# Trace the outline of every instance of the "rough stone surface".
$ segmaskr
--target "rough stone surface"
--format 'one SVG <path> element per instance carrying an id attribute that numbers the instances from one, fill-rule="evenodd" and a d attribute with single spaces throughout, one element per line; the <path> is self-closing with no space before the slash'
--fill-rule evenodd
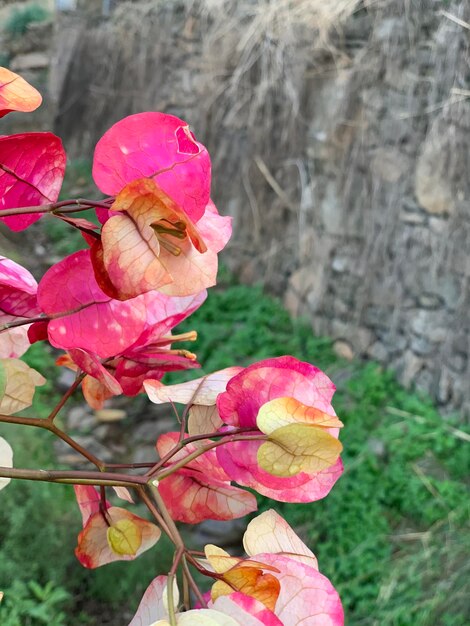
<path id="1" fill-rule="evenodd" d="M 368 3 L 359 16 L 336 21 L 328 54 L 315 29 L 304 22 L 257 32 L 270 46 L 243 46 L 237 28 L 226 29 L 245 3 L 225 3 L 223 15 L 215 2 L 204 16 L 192 0 L 176 2 L 136 2 L 120 6 L 110 20 L 90 24 L 78 16 L 65 16 L 57 26 L 53 68 L 59 68 L 52 88 L 56 132 L 63 137 L 70 155 L 90 155 L 98 139 L 117 119 L 141 110 L 161 110 L 188 119 L 213 156 L 213 197 L 220 210 L 234 216 L 234 240 L 226 258 L 244 281 L 263 280 L 272 291 L 284 297 L 291 312 L 310 317 L 315 331 L 349 343 L 355 355 L 371 355 L 396 369 L 403 383 L 415 385 L 432 395 L 447 410 L 467 411 L 470 404 L 469 365 L 470 305 L 470 182 L 470 101 L 468 97 L 468 30 L 441 14 L 442 3 L 431 0 L 408 3 L 405 17 L 401 2 Z M 446 11 L 470 22 L 470 7 L 465 0 L 452 0 Z M 456 348 L 453 339 L 460 333 L 465 335 Z M 250 19 L 246 14 L 241 19 L 245 30 Z M 256 56 L 262 47 L 270 57 Z"/>

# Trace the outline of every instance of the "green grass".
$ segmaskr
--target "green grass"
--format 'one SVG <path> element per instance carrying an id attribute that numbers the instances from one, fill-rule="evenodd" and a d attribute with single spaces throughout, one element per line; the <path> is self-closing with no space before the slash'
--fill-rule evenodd
<path id="1" fill-rule="evenodd" d="M 345 472 L 326 499 L 307 505 L 285 505 L 259 498 L 260 509 L 274 506 L 295 526 L 317 554 L 322 572 L 330 578 L 341 594 L 349 626 L 466 626 L 469 622 L 469 608 L 464 586 L 470 575 L 467 554 L 470 544 L 467 478 L 469 474 L 468 433 L 454 420 L 443 420 L 429 400 L 397 385 L 393 374 L 372 363 L 341 361 L 333 354 L 330 340 L 313 336 L 307 322 L 293 322 L 278 300 L 265 295 L 261 287 L 238 286 L 225 270 L 221 278 L 222 287 L 212 291 L 203 307 L 182 325 L 181 330 L 197 329 L 200 337 L 193 347 L 207 372 L 233 364 L 245 365 L 266 357 L 290 354 L 318 365 L 328 373 L 339 387 L 333 403 L 345 426 L 341 436 L 344 447 Z M 44 587 L 49 579 L 54 584 L 66 584 L 72 595 L 81 592 L 73 612 L 88 611 L 92 602 L 110 606 L 110 612 L 121 609 L 124 597 L 134 606 L 159 565 L 168 558 L 168 548 L 152 550 L 133 563 L 117 563 L 93 572 L 78 569 L 72 553 L 80 521 L 69 490 L 59 485 L 38 485 L 24 482 L 3 491 L 0 512 L 0 588 L 14 575 L 27 585 L 32 578 Z M 47 465 L 53 462 L 46 434 L 17 428 L 5 434 L 14 447 L 18 463 Z M 53 373 L 52 357 L 40 346 L 33 346 L 26 359 L 46 375 Z M 50 382 L 37 396 L 36 410 L 45 412 L 55 390 Z M 93 624 L 85 612 L 75 623 Z M 172 374 L 169 381 L 181 380 L 180 374 Z"/>

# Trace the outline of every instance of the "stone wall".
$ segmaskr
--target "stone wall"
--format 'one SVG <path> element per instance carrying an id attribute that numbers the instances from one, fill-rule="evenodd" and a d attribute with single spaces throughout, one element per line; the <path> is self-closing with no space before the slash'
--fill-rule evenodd
<path id="1" fill-rule="evenodd" d="M 62 24 L 58 31 L 57 56 L 64 68 L 56 87 L 56 128 L 72 154 L 90 154 L 98 138 L 114 122 L 129 113 L 152 109 L 176 114 L 190 121 L 213 155 L 214 197 L 221 211 L 234 215 L 234 239 L 227 258 L 245 281 L 264 280 L 269 289 L 283 296 L 292 313 L 310 316 L 315 332 L 334 336 L 337 350 L 347 358 L 366 355 L 396 369 L 403 383 L 431 393 L 444 410 L 459 410 L 470 415 L 469 354 L 470 310 L 470 232 L 469 185 L 470 125 L 468 24 L 470 13 L 466 0 L 444 3 L 432 0 L 386 0 L 378 3 L 356 2 L 349 13 L 338 7 L 344 3 L 300 0 L 283 13 L 285 2 L 159 1 L 119 6 L 110 20 L 91 28 L 84 18 Z"/>

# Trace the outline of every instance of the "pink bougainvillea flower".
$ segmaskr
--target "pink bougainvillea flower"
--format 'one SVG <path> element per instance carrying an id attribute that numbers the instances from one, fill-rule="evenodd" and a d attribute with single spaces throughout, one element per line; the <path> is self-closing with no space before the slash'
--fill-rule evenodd
<path id="1" fill-rule="evenodd" d="M 78 348 L 70 348 L 67 355 L 60 357 L 57 363 L 75 370 L 78 368 L 87 374 L 83 382 L 83 394 L 92 408 L 100 409 L 107 398 L 122 393 L 131 397 L 142 392 L 144 380 L 150 377 L 156 380 L 162 378 L 165 372 L 170 371 L 199 367 L 194 355 L 186 350 L 174 349 L 171 345 L 184 341 L 194 341 L 197 336 L 195 331 L 172 336 L 171 330 L 199 307 L 204 301 L 207 295 L 205 291 L 194 296 L 183 298 L 171 298 L 158 292 L 151 292 L 138 297 L 135 302 L 140 301 L 144 308 L 145 316 L 144 324 L 140 334 L 131 345 L 103 363 L 97 355 Z"/>
<path id="2" fill-rule="evenodd" d="M 204 146 L 196 141 L 186 122 L 174 116 L 156 112 L 147 112 L 129 116 L 116 123 L 105 133 L 96 146 L 93 163 L 93 177 L 97 186 L 103 193 L 115 196 L 129 183 L 140 178 L 149 178 L 155 180 L 160 188 L 180 207 L 194 224 L 202 217 L 209 201 L 211 177 L 211 167 L 209 154 Z"/>
<path id="3" fill-rule="evenodd" d="M 78 542 L 75 553 L 79 561 L 84 567 L 93 569 L 111 562 L 121 560 L 132 560 L 153 546 L 160 539 L 161 532 L 159 528 L 150 522 L 133 514 L 126 510 L 118 507 L 110 507 L 108 501 L 102 506 L 98 495 L 93 487 L 76 491 L 83 522 L 83 529 L 78 536 Z"/>
<path id="4" fill-rule="evenodd" d="M 6 257 L 0 256 L 0 325 L 15 321 L 19 318 L 33 318 L 41 313 L 37 303 L 37 283 L 31 274 L 24 268 Z M 21 356 L 30 346 L 28 335 L 29 325 L 3 330 L 0 335 L 0 358 L 9 358 Z"/>
<path id="5" fill-rule="evenodd" d="M 211 606 L 223 608 L 221 600 L 225 597 L 232 598 L 233 588 L 240 586 L 239 579 L 243 580 L 244 569 L 252 570 L 254 562 L 261 570 L 266 569 L 269 577 L 276 579 L 278 591 L 272 606 L 274 596 L 267 592 L 268 606 L 284 626 L 302 626 L 306 624 L 313 626 L 343 626 L 344 620 L 342 605 L 338 594 L 327 578 L 318 572 L 317 562 L 313 554 L 297 536 L 289 525 L 275 511 L 267 511 L 256 518 L 250 523 L 245 533 L 244 542 L 249 558 L 245 559 L 234 558 L 216 546 L 206 546 L 206 555 L 215 573 L 223 573 L 223 580 L 218 580 L 211 590 L 212 600 L 217 599 Z M 266 605 L 262 589 L 251 588 L 247 583 L 242 591 L 246 595 L 256 598 Z M 237 579 L 234 584 L 226 574 L 237 571 Z M 259 554 L 258 548 L 265 550 Z"/>
<path id="6" fill-rule="evenodd" d="M 302 626 L 306 624 L 310 626 L 344 626 L 344 615 L 341 601 L 338 594 L 329 580 L 314 568 L 307 565 L 295 559 L 282 555 L 265 553 L 252 556 L 257 560 L 276 569 L 271 574 L 280 582 L 280 591 L 274 611 L 284 626 Z"/>
<path id="7" fill-rule="evenodd" d="M 218 460 L 231 479 L 244 486 L 250 487 L 262 494 L 280 501 L 307 502 L 325 497 L 343 471 L 339 455 L 342 446 L 337 441 L 338 429 L 342 424 L 336 417 L 330 402 L 335 389 L 328 377 L 317 368 L 287 356 L 255 363 L 237 375 L 228 383 L 226 391 L 219 396 L 217 402 L 220 417 L 224 423 L 237 427 L 255 429 L 265 441 L 241 442 L 229 443 L 216 449 Z"/>
<path id="8" fill-rule="evenodd" d="M 84 350 L 101 358 L 109 358 L 121 353 L 135 342 L 144 330 L 146 325 L 145 302 L 141 297 L 123 302 L 112 299 L 101 290 L 95 280 L 89 250 L 82 250 L 67 257 L 49 269 L 40 281 L 38 289 L 38 302 L 43 312 L 52 318 L 48 324 L 48 332 L 49 340 L 55 347 L 67 350 L 76 348 Z"/>
<path id="9" fill-rule="evenodd" d="M 197 293 L 215 283 L 217 271 L 217 254 L 225 245 L 231 233 L 230 218 L 219 216 L 214 206 L 210 204 L 196 227 L 178 205 L 160 189 L 153 180 L 144 178 L 129 183 L 118 195 L 112 207 L 113 214 L 102 227 L 101 241 L 92 247 L 92 259 L 98 283 L 104 292 L 114 298 L 125 300 L 155 289 L 159 289 L 172 296 L 185 296 Z"/>
<path id="10" fill-rule="evenodd" d="M 15 135 L 0 137 L 0 217 L 13 231 L 22 231 L 41 217 L 41 213 L 29 213 L 2 217 L 2 210 L 19 207 L 27 207 L 47 204 L 56 202 L 61 188 L 66 166 L 66 156 L 60 139 L 52 133 L 24 133 Z"/>
<path id="11" fill-rule="evenodd" d="M 6 68 L 0 66 L 0 118 L 12 111 L 27 112 L 31 112 L 38 108 L 42 102 L 42 98 L 39 92 L 31 85 L 20 76 Z"/>
<path id="12" fill-rule="evenodd" d="M 313 553 L 297 535 L 287 522 L 274 510 L 271 509 L 262 513 L 252 520 L 248 525 L 243 538 L 243 543 L 245 551 L 250 557 L 262 553 L 269 553 L 282 555 L 296 560 L 316 569 L 318 569 L 317 559 Z"/>
<path id="13" fill-rule="evenodd" d="M 256 498 L 250 493 L 230 485 L 230 480 L 218 463 L 215 450 L 209 450 L 172 474 L 162 479 L 159 483 L 158 489 L 173 519 L 186 523 L 195 524 L 207 519 L 222 520 L 234 519 L 245 515 L 257 509 Z M 179 433 L 168 433 L 160 436 L 157 443 L 157 449 L 161 459 L 177 445 L 179 438 Z M 180 451 L 171 458 L 171 463 L 179 461 L 210 441 L 204 440 L 195 444 L 187 444 L 184 449 Z"/>

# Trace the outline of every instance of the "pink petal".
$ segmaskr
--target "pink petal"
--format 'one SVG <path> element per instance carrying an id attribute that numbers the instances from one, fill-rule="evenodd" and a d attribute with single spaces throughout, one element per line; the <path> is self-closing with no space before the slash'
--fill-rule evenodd
<path id="1" fill-rule="evenodd" d="M 146 322 L 144 330 L 135 343 L 131 346 L 127 352 L 139 347 L 146 346 L 158 340 L 164 335 L 168 334 L 171 330 L 185 319 L 201 306 L 207 297 L 207 290 L 202 290 L 199 294 L 182 297 L 170 297 L 158 291 L 154 291 L 146 293 L 142 297 L 145 303 L 146 315 Z"/>
<path id="2" fill-rule="evenodd" d="M 90 517 L 100 510 L 100 496 L 95 487 L 84 485 L 74 485 L 75 494 L 82 517 L 83 528 L 84 528 Z M 106 505 L 109 509 L 110 504 L 107 501 Z"/>
<path id="3" fill-rule="evenodd" d="M 254 489 L 260 494 L 281 502 L 311 502 L 325 497 L 342 474 L 343 466 L 340 458 L 334 466 L 312 475 L 302 472 L 292 477 L 283 478 L 274 476 L 259 468 L 256 456 L 257 450 L 262 442 L 250 442 L 242 441 L 226 444 L 217 448 L 217 457 L 220 464 L 232 480 L 243 486 Z"/>
<path id="4" fill-rule="evenodd" d="M 292 397 L 309 406 L 315 407 L 330 414 L 335 415 L 333 408 L 330 403 L 336 387 L 323 372 L 311 364 L 299 361 L 290 355 L 277 358 L 270 359 L 253 364 L 245 369 L 228 383 L 226 392 L 220 395 L 217 402 L 220 416 L 225 423 L 242 427 L 256 427 L 256 417 L 261 406 L 268 401 L 280 397 Z"/>
<path id="5" fill-rule="evenodd" d="M 241 626 L 283 626 L 283 624 L 275 614 L 264 606 L 263 604 L 254 598 L 239 592 L 236 592 L 229 595 L 219 597 L 214 602 L 210 602 L 209 606 L 237 620 Z"/>
<path id="6" fill-rule="evenodd" d="M 330 581 L 315 569 L 297 561 L 284 556 L 269 554 L 257 554 L 255 559 L 279 569 L 279 573 L 271 572 L 281 582 L 281 591 L 275 607 L 275 613 L 284 626 L 344 626 L 344 616 L 340 598 Z"/>
<path id="7" fill-rule="evenodd" d="M 37 302 L 37 284 L 30 272 L 18 264 L 5 257 L 0 256 L 0 324 L 4 324 L 17 321 L 17 318 L 36 317 L 40 312 Z M 31 344 L 28 335 L 29 325 L 25 325 L 2 332 L 0 338 L 0 358 L 11 358 L 18 357 L 25 353 Z"/>
<path id="8" fill-rule="evenodd" d="M 257 509 L 257 503 L 254 495 L 239 488 L 231 486 L 229 482 L 224 482 L 214 479 L 209 475 L 194 471 L 186 470 L 181 470 L 160 481 L 158 489 L 173 519 L 182 522 L 190 524 L 196 524 L 208 519 L 224 521 L 241 517 Z"/>
<path id="9" fill-rule="evenodd" d="M 228 478 L 223 469 L 219 466 L 215 450 L 211 449 L 190 462 L 184 468 L 161 480 L 159 486 L 159 491 L 174 519 L 183 522 L 193 524 L 201 522 L 205 519 L 226 520 L 241 517 L 257 509 L 256 498 L 248 492 L 230 485 Z M 162 459 L 177 443 L 179 439 L 179 433 L 167 433 L 160 436 L 157 443 L 157 450 Z M 190 443 L 172 457 L 170 463 L 181 460 L 208 442 L 210 440 L 204 440 L 196 444 Z"/>
<path id="10" fill-rule="evenodd" d="M 175 116 L 154 112 L 147 112 L 129 116 L 118 122 L 105 133 L 96 146 L 93 164 L 93 177 L 97 185 L 104 194 L 117 195 L 125 185 L 136 179 L 146 177 L 154 178 L 166 193 L 183 209 L 193 222 L 198 222 L 209 200 L 211 167 L 208 152 L 203 145 L 195 141 L 185 122 Z"/>
<path id="11" fill-rule="evenodd" d="M 145 301 L 140 297 L 122 302 L 110 298 L 101 291 L 95 280 L 89 250 L 82 250 L 67 257 L 47 271 L 39 285 L 38 292 L 39 303 L 44 313 L 57 317 L 48 323 L 49 340 L 56 347 L 66 349 L 80 348 L 103 358 L 108 358 L 122 352 L 136 341 L 144 329 L 146 320 Z"/>
<path id="12" fill-rule="evenodd" d="M 102 364 L 100 360 L 95 356 L 81 349 L 71 349 L 69 352 L 70 356 L 74 362 L 82 371 L 87 373 L 94 378 L 98 380 L 101 384 L 105 386 L 112 395 L 120 395 L 122 392 L 122 388 L 118 382 Z"/>
<path id="13" fill-rule="evenodd" d="M 0 217 L 13 231 L 22 231 L 41 217 L 41 213 L 33 213 L 14 216 L 1 217 L 2 209 L 42 205 L 55 202 L 58 198 L 64 175 L 66 164 L 66 156 L 60 139 L 51 133 L 22 133 L 22 134 L 0 137 Z"/>
<path id="14" fill-rule="evenodd" d="M 149 626 L 159 620 L 164 619 L 168 616 L 168 612 L 165 606 L 166 598 L 164 603 L 164 594 L 167 584 L 167 576 L 160 576 L 155 578 L 149 585 L 144 594 L 138 607 L 137 611 L 129 625 L 130 626 Z"/>
<path id="15" fill-rule="evenodd" d="M 173 296 L 182 296 L 192 294 L 215 285 L 218 267 L 218 260 L 217 253 L 224 248 L 232 233 L 231 218 L 227 216 L 222 216 L 214 212 L 215 208 L 212 204 L 205 212 L 197 224 L 197 228 L 202 239 L 207 246 L 207 250 L 203 253 L 198 252 L 193 246 L 182 249 L 182 253 L 177 257 L 163 249 L 160 256 L 168 271 L 174 276 L 179 276 L 180 279 L 161 287 L 162 293 Z M 184 278 L 183 281 L 180 276 L 180 272 Z"/>
<path id="16" fill-rule="evenodd" d="M 271 509 L 262 513 L 252 520 L 248 525 L 244 535 L 243 542 L 245 552 L 250 556 L 261 553 L 282 554 L 299 561 L 316 569 L 318 569 L 317 559 L 313 553 L 298 536 L 287 522 L 274 510 Z"/>

